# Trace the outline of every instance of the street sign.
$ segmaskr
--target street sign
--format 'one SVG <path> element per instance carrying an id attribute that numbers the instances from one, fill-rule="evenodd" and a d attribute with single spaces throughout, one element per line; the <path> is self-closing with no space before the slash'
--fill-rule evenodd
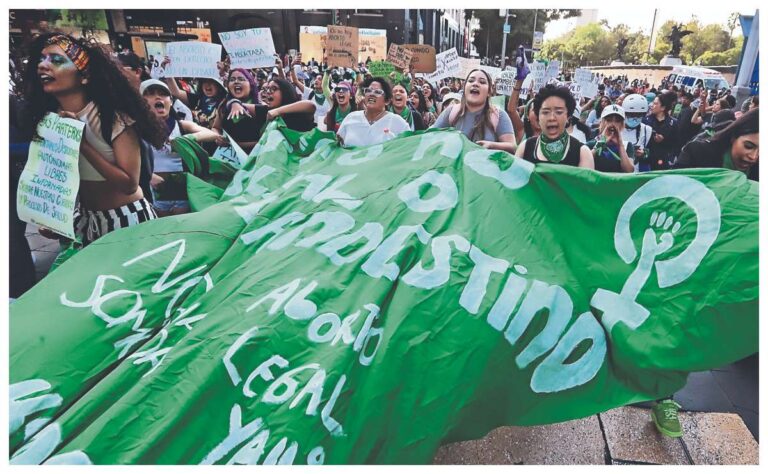
<path id="1" fill-rule="evenodd" d="M 503 33 L 505 34 L 509 34 L 511 31 L 511 25 L 507 24 L 505 24 L 503 28 Z"/>
<path id="2" fill-rule="evenodd" d="M 541 49 L 543 42 L 543 37 L 544 33 L 540 31 L 535 31 L 534 34 L 532 48 L 534 51 L 538 51 Z"/>

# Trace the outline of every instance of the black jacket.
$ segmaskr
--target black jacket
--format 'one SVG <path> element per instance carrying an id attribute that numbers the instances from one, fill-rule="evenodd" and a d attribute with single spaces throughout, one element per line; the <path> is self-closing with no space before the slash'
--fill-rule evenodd
<path id="1" fill-rule="evenodd" d="M 721 144 L 710 140 L 695 140 L 690 142 L 683 148 L 677 161 L 674 167 L 679 169 L 686 168 L 723 168 L 723 157 L 727 151 L 728 143 Z M 755 181 L 759 181 L 759 167 L 756 165 L 751 167 L 747 175 L 748 179 Z"/>

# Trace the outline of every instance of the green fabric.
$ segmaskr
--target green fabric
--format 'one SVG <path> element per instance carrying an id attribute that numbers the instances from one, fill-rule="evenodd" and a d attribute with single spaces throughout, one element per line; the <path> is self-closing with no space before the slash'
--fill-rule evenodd
<path id="1" fill-rule="evenodd" d="M 568 151 L 570 142 L 570 137 L 565 129 L 560 136 L 554 139 L 550 139 L 543 133 L 540 134 L 538 138 L 537 148 L 540 149 L 547 160 L 554 163 L 558 163 L 564 159 Z"/>
<path id="2" fill-rule="evenodd" d="M 749 167 L 745 170 L 741 170 L 736 168 L 733 162 L 732 157 L 730 150 L 727 150 L 723 157 L 723 168 L 731 170 L 739 171 L 743 173 L 748 176 L 749 174 Z"/>
<path id="3" fill-rule="evenodd" d="M 667 396 L 684 386 L 688 373 L 726 365 L 758 351 L 758 186 L 739 173 L 706 169 L 615 175 L 571 167 L 534 165 L 505 153 L 481 148 L 456 131 L 409 132 L 378 146 L 341 149 L 330 132 L 290 132 L 280 120 L 269 124 L 254 152 L 217 201 L 200 212 L 154 220 L 109 233 L 78 253 L 12 305 L 9 316 L 9 452 L 12 463 L 55 462 L 113 464 L 283 463 L 429 463 L 441 443 L 481 437 L 497 426 L 545 424 L 583 417 L 631 403 Z"/>
<path id="4" fill-rule="evenodd" d="M 208 153 L 190 136 L 181 136 L 172 141 L 172 149 L 179 154 L 182 159 L 184 169 L 187 173 L 201 178 L 211 184 L 222 189 L 226 188 L 229 184 L 236 171 L 233 166 L 217 158 L 210 157 Z M 194 199 L 189 191 L 189 184 L 187 184 L 187 189 L 190 199 Z"/>
<path id="5" fill-rule="evenodd" d="M 396 112 L 394 106 L 388 106 L 389 111 L 398 115 L 402 118 L 408 123 L 413 131 L 414 124 L 413 120 L 413 115 L 411 109 L 406 105 L 400 113 Z"/>

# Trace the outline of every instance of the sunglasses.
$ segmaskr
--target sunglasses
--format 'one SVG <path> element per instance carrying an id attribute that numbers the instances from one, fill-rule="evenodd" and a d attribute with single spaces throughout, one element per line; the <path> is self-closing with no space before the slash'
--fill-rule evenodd
<path id="1" fill-rule="evenodd" d="M 341 86 L 343 87 L 336 87 L 334 88 L 334 92 L 339 93 L 347 93 L 350 91 L 349 88 L 345 87 Z"/>
<path id="2" fill-rule="evenodd" d="M 366 88 L 362 92 L 366 95 L 373 95 L 379 97 L 384 96 L 385 94 L 384 90 L 380 89 Z"/>

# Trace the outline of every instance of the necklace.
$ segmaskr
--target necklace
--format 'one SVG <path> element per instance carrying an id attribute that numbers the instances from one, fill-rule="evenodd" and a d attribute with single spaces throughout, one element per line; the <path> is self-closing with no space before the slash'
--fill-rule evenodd
<path id="1" fill-rule="evenodd" d="M 387 112 L 386 110 L 382 110 L 374 119 L 369 119 L 367 115 L 367 111 L 368 110 L 364 111 L 364 115 L 370 126 L 371 125 L 372 125 L 379 119 Z"/>

